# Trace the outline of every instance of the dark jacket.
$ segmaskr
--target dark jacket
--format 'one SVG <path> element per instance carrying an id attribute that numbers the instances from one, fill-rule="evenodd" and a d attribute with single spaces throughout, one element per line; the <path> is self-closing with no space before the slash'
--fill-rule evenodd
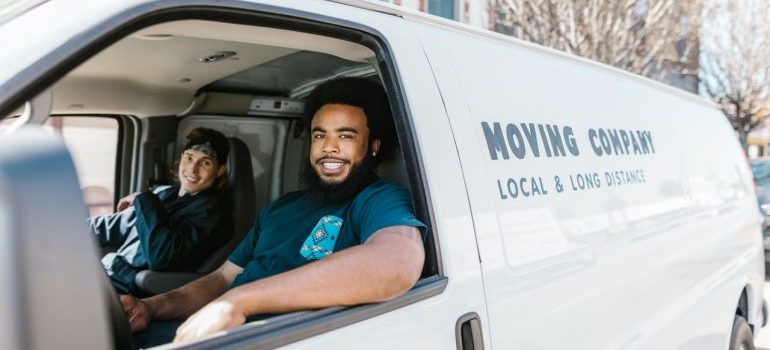
<path id="1" fill-rule="evenodd" d="M 122 293 L 136 293 L 135 275 L 142 270 L 167 271 L 195 271 L 205 259 L 218 248 L 228 242 L 232 236 L 233 224 L 224 191 L 212 188 L 202 191 L 195 195 L 178 196 L 179 186 L 160 188 L 154 192 L 145 192 L 136 196 L 132 207 L 114 214 L 89 218 L 91 230 L 98 238 L 101 246 L 120 246 L 116 252 L 105 255 L 102 262 L 115 288 Z"/>

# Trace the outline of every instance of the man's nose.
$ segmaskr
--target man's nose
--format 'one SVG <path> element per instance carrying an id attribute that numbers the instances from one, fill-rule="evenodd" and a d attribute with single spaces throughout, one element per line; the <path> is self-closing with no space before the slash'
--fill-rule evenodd
<path id="1" fill-rule="evenodd" d="M 338 143 L 334 138 L 328 137 L 324 140 L 324 144 L 322 150 L 326 153 L 337 153 L 339 149 L 338 147 Z"/>

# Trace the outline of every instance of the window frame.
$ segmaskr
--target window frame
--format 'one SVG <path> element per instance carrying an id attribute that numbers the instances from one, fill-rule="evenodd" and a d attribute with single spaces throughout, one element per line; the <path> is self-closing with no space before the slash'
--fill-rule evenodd
<path id="1" fill-rule="evenodd" d="M 410 190 L 416 213 L 430 228 L 426 238 L 426 268 L 416 286 L 400 297 L 387 302 L 342 308 L 331 308 L 287 314 L 271 319 L 263 326 L 238 328 L 228 334 L 188 345 L 182 348 L 204 348 L 237 345 L 255 347 L 275 347 L 285 345 L 389 312 L 443 293 L 448 284 L 448 279 L 443 273 L 440 245 L 432 228 L 437 227 L 429 204 L 423 164 L 415 142 L 415 134 L 403 88 L 394 62 L 395 58 L 384 35 L 371 27 L 337 18 L 269 5 L 228 0 L 220 1 L 192 1 L 170 0 L 142 4 L 117 14 L 106 20 L 104 25 L 87 30 L 53 51 L 43 59 L 32 64 L 20 74 L 1 86 L 8 93 L 0 95 L 0 115 L 8 114 L 17 106 L 37 95 L 73 69 L 110 45 L 137 30 L 152 25 L 175 20 L 198 19 L 248 25 L 256 25 L 323 35 L 361 44 L 373 50 L 377 58 L 384 87 L 387 91 L 410 185 Z M 131 171 L 135 177 L 136 167 Z"/>

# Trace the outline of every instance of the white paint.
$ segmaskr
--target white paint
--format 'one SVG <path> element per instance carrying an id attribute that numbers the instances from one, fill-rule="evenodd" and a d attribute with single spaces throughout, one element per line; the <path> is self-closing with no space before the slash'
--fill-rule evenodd
<path id="1" fill-rule="evenodd" d="M 450 283 L 442 294 L 376 317 L 292 344 L 288 348 L 383 349 L 405 348 L 446 349 L 455 347 L 455 320 L 469 312 L 479 313 L 486 348 L 685 349 L 725 348 L 740 290 L 749 286 L 749 323 L 758 324 L 764 273 L 757 212 L 750 174 L 729 126 L 715 109 L 660 85 L 614 69 L 563 54 L 410 13 L 403 18 L 342 4 L 317 1 L 264 0 L 258 2 L 357 23 L 375 29 L 387 42 L 407 106 L 423 176 L 432 219 L 430 225 L 441 247 L 442 268 Z M 119 1 L 97 5 L 83 1 L 51 1 L 0 28 L 0 41 L 13 42 L 24 33 L 26 41 L 9 47 L 1 58 L 0 85 L 71 37 L 140 1 Z M 580 156 L 491 159 L 481 123 L 531 123 L 572 126 Z M 588 132 L 599 127 L 652 132 L 655 154 L 598 157 L 592 150 Z M 571 175 L 642 168 L 645 183 L 559 193 L 552 180 L 557 174 L 566 182 Z M 501 199 L 495 181 L 518 176 L 543 178 L 549 193 L 537 196 Z M 81 286 L 59 276 L 48 283 L 51 290 L 77 292 Z M 92 347 L 104 348 L 104 330 L 95 337 Z M 60 16 L 77 6 L 78 16 Z M 697 135 L 687 131 L 692 124 L 700 127 Z M 45 314 L 38 309 L 31 319 L 41 319 Z M 77 342 L 88 343 L 92 338 L 80 337 Z"/>

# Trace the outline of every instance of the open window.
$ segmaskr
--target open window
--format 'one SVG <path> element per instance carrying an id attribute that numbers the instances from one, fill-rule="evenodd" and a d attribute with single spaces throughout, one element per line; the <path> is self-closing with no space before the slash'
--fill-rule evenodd
<path id="1" fill-rule="evenodd" d="M 113 212 L 116 202 L 121 183 L 122 167 L 118 160 L 124 158 L 131 158 L 130 143 L 124 144 L 123 139 L 125 134 L 130 134 L 131 128 L 126 125 L 128 117 L 116 116 L 86 115 L 58 115 L 47 118 L 41 126 L 46 132 L 58 134 L 64 141 L 68 151 L 72 157 L 75 165 L 82 194 L 90 215 L 101 215 Z M 14 116 L 0 120 L 0 134 L 6 132 L 20 117 Z"/>
<path id="2" fill-rule="evenodd" d="M 411 139 L 407 112 L 391 59 L 388 55 L 383 40 L 365 28 L 333 25 L 317 19 L 290 17 L 279 14 L 234 10 L 179 9 L 160 12 L 129 22 L 126 26 L 104 34 L 97 43 L 92 43 L 67 65 L 58 66 L 60 78 L 53 85 L 53 115 L 63 116 L 49 119 L 55 125 L 80 125 L 87 122 L 98 124 L 97 130 L 106 136 L 108 127 L 92 117 L 77 119 L 73 115 L 131 116 L 134 133 L 118 138 L 121 119 L 114 120 L 111 137 L 85 146 L 86 164 L 99 163 L 125 177 L 122 181 L 112 180 L 112 194 L 106 189 L 103 204 L 111 207 L 115 198 L 167 182 L 188 131 L 197 125 L 216 129 L 244 143 L 254 192 L 254 208 L 246 211 L 251 218 L 269 201 L 300 187 L 298 179 L 307 157 L 307 139 L 301 119 L 304 98 L 317 84 L 341 76 L 363 77 L 380 82 L 388 92 L 400 143 L 396 158 L 380 166 L 380 175 L 410 190 L 418 218 L 430 226 L 431 222 L 419 167 L 419 157 Z M 440 276 L 439 254 L 433 234 L 430 229 L 425 241 L 426 261 L 422 279 L 412 291 L 397 300 L 381 304 L 329 309 L 283 315 L 237 329 L 222 337 L 206 340 L 205 345 L 216 346 L 247 341 L 251 345 L 256 341 L 278 346 L 391 311 L 439 293 L 446 287 L 446 279 Z M 133 143 L 131 160 L 123 158 L 95 161 L 98 156 L 87 152 L 96 151 L 117 154 L 129 137 Z"/>
<path id="3" fill-rule="evenodd" d="M 114 210 L 115 202 L 116 167 L 118 149 L 118 141 L 120 133 L 118 121 L 113 118 L 70 116 L 66 117 L 50 117 L 44 125 L 44 129 L 60 134 L 64 140 L 75 164 L 85 202 L 89 209 L 89 215 L 101 215 L 110 213 Z"/>

